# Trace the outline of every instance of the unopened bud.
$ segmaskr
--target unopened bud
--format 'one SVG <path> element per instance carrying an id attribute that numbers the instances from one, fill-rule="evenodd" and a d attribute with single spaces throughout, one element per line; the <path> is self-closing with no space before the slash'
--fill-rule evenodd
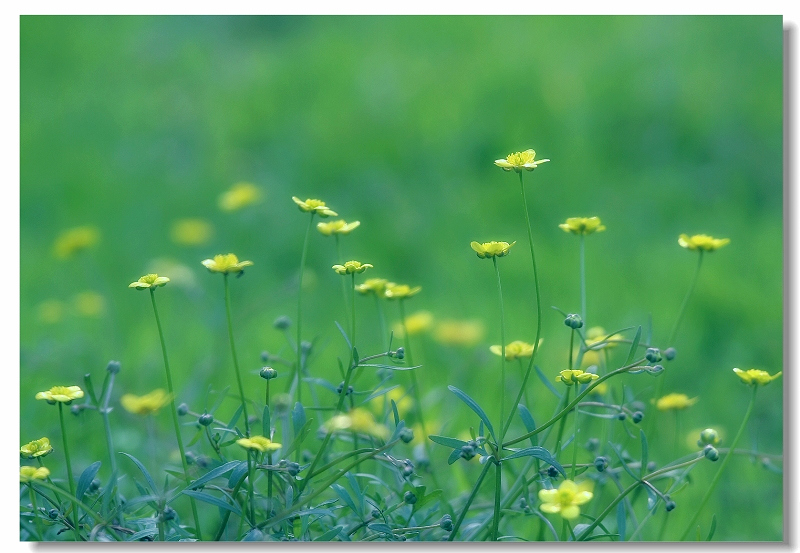
<path id="1" fill-rule="evenodd" d="M 650 375 L 656 376 L 660 374 L 664 371 L 664 367 L 661 365 L 653 365 L 655 366 L 645 368 Z"/>
<path id="2" fill-rule="evenodd" d="M 579 314 L 569 314 L 565 319 L 564 324 L 569 327 L 573 329 L 578 329 L 583 327 L 583 321 Z"/>
<path id="3" fill-rule="evenodd" d="M 698 447 L 703 447 L 707 445 L 716 445 L 721 442 L 718 434 L 716 430 L 709 428 L 703 430 L 700 434 L 700 439 L 698 442 Z"/>
<path id="4" fill-rule="evenodd" d="M 558 470 L 553 466 L 549 466 L 547 472 L 549 477 L 552 478 L 556 478 L 559 474 Z"/>
<path id="5" fill-rule="evenodd" d="M 667 361 L 671 361 L 671 360 L 675 359 L 677 353 L 675 348 L 671 347 L 664 350 L 664 356 Z"/>
<path id="6" fill-rule="evenodd" d="M 405 443 L 409 443 L 413 441 L 414 435 L 412 429 L 406 427 L 401 430 L 399 434 L 400 439 Z"/>
<path id="7" fill-rule="evenodd" d="M 676 503 L 672 500 L 670 499 L 665 502 L 665 509 L 668 513 L 669 512 L 675 509 L 676 505 Z"/>
<path id="8" fill-rule="evenodd" d="M 120 362 L 112 360 L 108 364 L 106 368 L 107 371 L 112 374 L 116 374 L 120 372 L 121 366 Z"/>
<path id="9" fill-rule="evenodd" d="M 585 448 L 589 451 L 595 451 L 598 449 L 599 445 L 599 439 L 597 438 L 590 438 L 587 442 L 585 446 Z"/>
<path id="10" fill-rule="evenodd" d="M 460 456 L 468 461 L 472 459 L 475 455 L 475 448 L 468 444 L 461 447 L 461 452 Z"/>
<path id="11" fill-rule="evenodd" d="M 407 491 L 404 495 L 404 502 L 408 504 L 412 504 L 412 505 L 417 502 L 417 498 L 415 494 L 411 491 Z"/>
<path id="12" fill-rule="evenodd" d="M 654 363 L 661 361 L 662 357 L 659 348 L 648 348 L 646 351 L 645 357 L 649 362 Z"/>
<path id="13" fill-rule="evenodd" d="M 214 419 L 212 415 L 207 413 L 205 413 L 199 416 L 198 420 L 199 424 L 206 427 L 212 424 Z"/>
<path id="14" fill-rule="evenodd" d="M 608 461 L 606 457 L 602 456 L 598 456 L 594 462 L 595 469 L 599 472 L 603 472 L 607 469 L 608 465 Z"/>
<path id="15" fill-rule="evenodd" d="M 179 416 L 183 416 L 187 414 L 189 409 L 188 405 L 185 403 L 181 403 L 177 408 L 177 413 Z"/>
<path id="16" fill-rule="evenodd" d="M 260 377 L 266 380 L 270 380 L 276 378 L 278 375 L 277 371 L 271 367 L 263 367 L 259 373 Z"/>
<path id="17" fill-rule="evenodd" d="M 284 330 L 288 329 L 291 325 L 291 319 L 287 316 L 280 316 L 273 322 L 273 327 L 279 330 Z"/>
<path id="18" fill-rule="evenodd" d="M 632 419 L 633 423 L 637 424 L 641 422 L 644 416 L 642 412 L 640 411 L 635 411 L 633 414 Z"/>
<path id="19" fill-rule="evenodd" d="M 448 532 L 452 531 L 454 526 L 451 516 L 449 514 L 445 514 L 441 519 L 439 524 L 440 528 Z"/>
<path id="20" fill-rule="evenodd" d="M 621 411 L 621 412 L 618 413 L 617 418 L 618 420 L 622 421 L 626 420 L 627 416 L 627 414 L 626 413 Z"/>
<path id="21" fill-rule="evenodd" d="M 719 453 L 717 449 L 710 445 L 707 445 L 703 451 L 706 458 L 712 461 L 717 461 L 719 458 Z"/>
<path id="22" fill-rule="evenodd" d="M 404 355 L 405 351 L 404 347 L 399 347 L 395 352 L 394 357 L 401 360 L 404 359 Z"/>
<path id="23" fill-rule="evenodd" d="M 310 354 L 310 353 L 312 349 L 312 343 L 308 341 L 302 341 L 300 347 L 302 353 L 306 355 Z"/>

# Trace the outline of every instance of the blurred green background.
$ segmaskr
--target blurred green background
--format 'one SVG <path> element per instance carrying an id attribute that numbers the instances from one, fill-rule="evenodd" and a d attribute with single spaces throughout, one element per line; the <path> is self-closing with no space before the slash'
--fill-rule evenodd
<path id="1" fill-rule="evenodd" d="M 600 216 L 608 231 L 587 238 L 588 326 L 602 325 L 607 331 L 642 324 L 661 348 L 674 345 L 679 357 L 666 365 L 664 392 L 682 392 L 700 401 L 678 416 L 680 433 L 715 425 L 731 440 L 742 418 L 750 393 L 731 372 L 733 367 L 782 371 L 782 21 L 780 17 L 21 17 L 21 444 L 45 434 L 58 439 L 56 410 L 32 399 L 37 390 L 80 383 L 91 372 L 98 388 L 110 359 L 123 363 L 114 397 L 164 387 L 161 354 L 148 295 L 126 289 L 128 284 L 150 270 L 172 276 L 173 283 L 156 293 L 180 400 L 201 412 L 208 389 L 233 384 L 220 276 L 210 274 L 199 263 L 217 253 L 233 252 L 254 262 L 244 278 L 231 281 L 238 356 L 255 391 L 262 350 L 293 357 L 273 322 L 281 314 L 295 318 L 300 255 L 307 220 L 290 197 L 323 199 L 344 218 L 362 226 L 341 241 L 344 259 L 337 259 L 332 238 L 311 235 L 304 290 L 304 338 L 315 340 L 314 374 L 339 382 L 335 359 L 346 349 L 332 321 L 343 321 L 340 277 L 328 267 L 351 257 L 376 266 L 364 275 L 423 286 L 406 308 L 432 312 L 435 327 L 413 338 L 428 419 L 456 436 L 477 422 L 445 387 L 454 384 L 469 393 L 494 414 L 499 387 L 497 360 L 487 347 L 499 342 L 496 288 L 491 262 L 477 259 L 469 241 L 519 241 L 511 255 L 501 260 L 508 340 L 534 340 L 536 313 L 524 218 L 516 174 L 503 172 L 492 164 L 509 152 L 535 148 L 538 156 L 553 160 L 526 177 L 544 308 L 542 350 L 537 362 L 547 376 L 566 368 L 569 334 L 556 310 L 579 311 L 578 240 L 556 226 L 569 216 Z M 716 540 L 782 540 L 782 476 L 763 469 L 757 457 L 733 459 L 707 511 L 718 514 Z M 740 448 L 782 454 L 782 380 L 763 389 Z M 664 344 L 696 267 L 696 254 L 678 247 L 678 234 L 699 232 L 732 239 L 730 245 L 707 256 L 676 344 Z M 74 421 L 75 470 L 106 457 L 100 418 L 89 412 Z M 666 536 L 683 529 L 718 465 L 707 463 L 693 471 L 693 485 L 674 497 L 678 507 Z M 686 438 L 675 439 L 676 418 L 660 414 L 650 458 L 665 463 L 690 452 Z M 482 319 L 485 332 L 471 346 L 436 341 L 436 321 Z M 117 408 L 112 416 L 119 448 L 135 452 L 148 441 L 145 423 Z M 53 245 L 64 230 L 86 224 L 100 229 L 96 246 L 59 259 Z M 358 297 L 361 351 L 380 351 L 374 302 Z M 170 234 L 177 219 L 201 218 L 214 230 L 206 243 L 178 244 Z M 221 210 L 217 201 L 233 184 L 252 182 L 261 192 L 257 202 L 232 211 Z M 645 374 L 619 379 L 639 400 L 649 403 L 656 381 Z M 547 420 L 556 401 L 538 380 L 532 381 L 536 420 Z M 476 467 L 445 464 L 447 451 L 434 445 L 434 463 L 447 481 L 451 471 L 474 480 Z M 155 419 L 166 448 L 171 441 L 170 420 L 165 409 Z M 389 321 L 397 321 L 396 304 L 384 304 Z M 626 352 L 613 353 L 611 362 L 622 362 Z M 630 439 L 630 453 L 638 454 L 638 443 Z"/>

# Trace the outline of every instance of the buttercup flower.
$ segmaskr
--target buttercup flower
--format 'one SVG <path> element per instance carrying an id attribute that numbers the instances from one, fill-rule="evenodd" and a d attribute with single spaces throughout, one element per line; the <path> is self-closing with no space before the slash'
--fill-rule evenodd
<path id="1" fill-rule="evenodd" d="M 266 452 L 270 453 L 276 451 L 282 447 L 281 443 L 276 443 L 265 437 L 261 436 L 252 436 L 249 438 L 243 438 L 236 441 L 237 444 L 246 449 L 251 450 L 255 450 L 261 452 Z"/>
<path id="2" fill-rule="evenodd" d="M 683 410 L 695 404 L 700 399 L 696 397 L 690 399 L 687 395 L 678 393 L 670 393 L 658 399 L 656 403 L 657 409 L 661 411 L 674 410 Z"/>
<path id="3" fill-rule="evenodd" d="M 508 254 L 511 247 L 516 243 L 515 241 L 511 243 L 493 241 L 485 243 L 479 243 L 474 241 L 470 244 L 472 249 L 476 252 L 479 258 L 483 258 L 502 257 Z"/>
<path id="4" fill-rule="evenodd" d="M 237 210 L 257 202 L 260 197 L 260 190 L 253 184 L 246 182 L 240 182 L 235 184 L 227 191 L 219 196 L 218 204 L 221 210 L 230 212 Z"/>
<path id="5" fill-rule="evenodd" d="M 157 389 L 143 396 L 138 396 L 131 394 L 125 394 L 120 398 L 120 402 L 124 409 L 133 414 L 142 415 L 147 415 L 155 413 L 161 408 L 166 405 L 172 400 L 172 396 L 168 394 L 162 389 Z"/>
<path id="6" fill-rule="evenodd" d="M 441 344 L 455 346 L 472 346 L 480 342 L 485 334 L 485 327 L 483 323 L 480 319 L 473 319 L 471 320 L 443 320 L 437 323 L 434 334 L 436 340 Z"/>
<path id="7" fill-rule="evenodd" d="M 139 278 L 138 281 L 129 284 L 129 288 L 134 288 L 138 290 L 151 289 L 164 286 L 171 280 L 167 277 L 161 277 L 156 274 L 148 274 Z"/>
<path id="8" fill-rule="evenodd" d="M 347 431 L 365 434 L 378 438 L 385 439 L 389 437 L 390 433 L 387 427 L 376 422 L 371 412 L 365 409 L 358 407 L 345 414 L 340 414 L 327 421 L 322 427 L 327 431 Z"/>
<path id="9" fill-rule="evenodd" d="M 590 382 L 599 378 L 599 375 L 592 373 L 585 372 L 581 370 L 562 370 L 556 378 L 556 381 L 561 382 L 568 386 L 572 386 L 574 384 L 585 384 Z"/>
<path id="10" fill-rule="evenodd" d="M 383 296 L 388 281 L 386 279 L 374 278 L 365 280 L 363 284 L 356 285 L 355 289 L 360 293 L 365 295 L 373 293 L 380 297 Z"/>
<path id="11" fill-rule="evenodd" d="M 390 282 L 385 285 L 384 297 L 388 299 L 403 299 L 412 297 L 421 291 L 421 286 L 412 287 L 405 284 L 398 284 Z"/>
<path id="12" fill-rule="evenodd" d="M 568 218 L 565 223 L 559 224 L 559 227 L 566 232 L 578 235 L 588 235 L 606 230 L 605 226 L 601 224 L 601 220 L 597 217 L 576 217 Z"/>
<path id="13" fill-rule="evenodd" d="M 360 225 L 360 221 L 355 221 L 347 224 L 344 220 L 335 220 L 337 221 L 324 222 L 326 223 L 321 222 L 317 224 L 317 228 L 320 233 L 326 236 L 330 236 L 334 234 L 348 234 Z"/>
<path id="14" fill-rule="evenodd" d="M 590 501 L 593 497 L 593 493 L 587 489 L 590 485 L 586 484 L 579 485 L 570 480 L 564 480 L 557 489 L 543 489 L 538 492 L 539 498 L 542 502 L 540 510 L 546 513 L 560 514 L 563 518 L 571 520 L 577 518 L 580 514 L 580 506 Z"/>
<path id="15" fill-rule="evenodd" d="M 517 340 L 506 345 L 505 352 L 505 359 L 510 361 L 521 358 L 528 358 L 532 356 L 534 346 L 526 342 Z M 501 345 L 492 345 L 489 349 L 494 354 L 498 356 L 502 356 L 502 349 Z M 539 345 L 544 341 L 540 338 Z"/>
<path id="16" fill-rule="evenodd" d="M 494 164 L 506 171 L 514 170 L 515 172 L 519 173 L 523 170 L 532 171 L 539 165 L 551 161 L 548 159 L 535 160 L 535 152 L 532 148 L 521 152 L 510 153 L 505 159 L 496 160 Z"/>
<path id="17" fill-rule="evenodd" d="M 189 246 L 200 245 L 207 243 L 213 234 L 213 229 L 210 223 L 202 219 L 192 218 L 187 219 L 181 219 L 174 222 L 171 227 L 170 234 L 171 240 L 176 244 Z"/>
<path id="18" fill-rule="evenodd" d="M 409 335 L 413 335 L 421 333 L 427 330 L 432 326 L 434 318 L 432 313 L 428 311 L 419 311 L 406 317 L 405 326 Z M 394 326 L 393 330 L 395 336 L 399 338 L 403 337 L 403 328 L 402 321 Z"/>
<path id="19" fill-rule="evenodd" d="M 759 385 L 763 386 L 782 375 L 782 371 L 779 372 L 771 376 L 766 371 L 754 369 L 750 369 L 746 371 L 736 368 L 732 369 L 740 379 L 746 384 L 755 386 Z"/>
<path id="20" fill-rule="evenodd" d="M 24 458 L 35 458 L 45 456 L 52 452 L 53 449 L 48 438 L 44 437 L 37 440 L 34 440 L 25 445 L 20 448 L 20 455 Z"/>
<path id="21" fill-rule="evenodd" d="M 413 405 L 413 400 L 403 387 L 399 385 L 392 389 L 385 394 L 374 398 L 369 401 L 369 405 L 379 416 L 383 414 L 384 404 L 390 405 L 390 400 L 394 400 L 401 418 L 410 411 Z"/>
<path id="22" fill-rule="evenodd" d="M 82 398 L 85 394 L 79 386 L 54 386 L 49 390 L 36 393 L 35 399 L 43 399 L 52 404 L 59 402 L 70 404 L 73 400 Z"/>
<path id="23" fill-rule="evenodd" d="M 99 230 L 93 226 L 81 226 L 65 230 L 59 235 L 54 244 L 53 249 L 54 256 L 60 259 L 66 259 L 83 250 L 92 247 L 99 241 L 100 235 Z"/>
<path id="24" fill-rule="evenodd" d="M 33 480 L 45 480 L 50 475 L 50 471 L 45 467 L 21 466 L 20 469 L 20 483 L 27 483 Z"/>
<path id="25" fill-rule="evenodd" d="M 337 274 L 342 275 L 357 273 L 362 273 L 369 268 L 373 268 L 373 265 L 367 263 L 363 264 L 358 261 L 351 260 L 344 263 L 344 265 L 333 265 L 332 268 Z"/>
<path id="26" fill-rule="evenodd" d="M 306 212 L 313 212 L 321 217 L 337 216 L 338 214 L 327 207 L 324 201 L 313 199 L 309 199 L 302 201 L 296 197 L 292 197 L 292 200 L 297 204 L 301 211 Z"/>
<path id="27" fill-rule="evenodd" d="M 684 233 L 679 236 L 678 242 L 681 247 L 691 250 L 707 251 L 709 252 L 714 251 L 726 245 L 731 241 L 727 238 L 721 239 L 716 239 L 710 236 L 703 234 L 695 235 L 690 237 Z"/>
<path id="28" fill-rule="evenodd" d="M 221 254 L 215 255 L 213 259 L 206 259 L 201 262 L 209 271 L 226 274 L 231 273 L 239 273 L 243 271 L 245 267 L 252 266 L 254 262 L 250 261 L 239 261 L 237 255 L 230 253 L 228 254 Z"/>

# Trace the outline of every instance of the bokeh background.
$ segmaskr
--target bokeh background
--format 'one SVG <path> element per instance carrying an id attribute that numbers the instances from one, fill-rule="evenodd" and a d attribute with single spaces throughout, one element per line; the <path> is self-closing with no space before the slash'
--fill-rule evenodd
<path id="1" fill-rule="evenodd" d="M 661 464 L 692 451 L 688 432 L 714 425 L 732 440 L 750 395 L 730 370 L 735 367 L 782 371 L 782 19 L 778 16 L 738 17 L 100 17 L 23 16 L 21 26 L 20 384 L 21 442 L 59 432 L 56 411 L 32 396 L 56 384 L 78 384 L 90 372 L 98 388 L 110 359 L 123 363 L 112 402 L 125 392 L 141 394 L 164 385 L 160 347 L 147 295 L 126 288 L 145 272 L 158 271 L 174 279 L 157 294 L 180 400 L 199 411 L 208 405 L 207 392 L 233 383 L 225 323 L 222 279 L 201 267 L 200 260 L 229 251 L 255 263 L 244 278 L 231 281 L 238 356 L 255 389 L 263 350 L 292 357 L 273 321 L 283 314 L 295 319 L 300 253 L 307 221 L 290 197 L 317 197 L 362 226 L 341 241 L 343 259 L 336 259 L 333 239 L 312 233 L 304 287 L 304 337 L 315 342 L 314 374 L 339 382 L 335 359 L 345 351 L 333 321 L 343 319 L 341 284 L 329 265 L 352 257 L 376 266 L 368 275 L 421 286 L 423 291 L 407 303 L 408 312 L 429 311 L 434 322 L 413 338 L 426 415 L 444 434 L 458 435 L 477 423 L 445 386 L 458 385 L 494 413 L 499 387 L 497 360 L 487 349 L 500 341 L 492 264 L 476 258 L 469 241 L 518 240 L 511 255 L 501 260 L 508 339 L 534 340 L 535 304 L 517 176 L 494 167 L 493 160 L 528 147 L 552 161 L 525 177 L 540 272 L 544 341 L 538 364 L 547 376 L 566 368 L 569 334 L 554 306 L 569 312 L 579 311 L 578 240 L 556 226 L 569 216 L 600 216 L 608 230 L 587 238 L 587 321 L 611 331 L 640 324 L 655 345 L 677 347 L 678 357 L 668 364 L 664 389 L 700 398 L 688 411 L 660 414 L 650 456 Z M 707 511 L 717 513 L 717 540 L 782 540 L 782 475 L 753 455 L 734 458 Z M 782 454 L 782 380 L 762 389 L 741 447 L 765 454 Z M 680 232 L 731 238 L 731 244 L 707 257 L 676 343 L 664 344 L 692 277 L 697 257 L 676 244 Z M 158 414 L 153 429 L 118 407 L 112 416 L 118 448 L 137 452 L 158 435 L 166 451 L 172 444 L 168 411 Z M 77 470 L 106 457 L 100 418 L 88 412 L 73 422 Z M 717 466 L 707 463 L 693 471 L 693 484 L 678 494 L 667 538 L 684 526 Z M 434 447 L 434 464 L 458 494 L 478 469 L 444 463 L 448 451 Z M 374 302 L 357 297 L 364 349 L 380 350 Z M 625 377 L 612 391 L 649 403 L 656 380 L 644 375 Z M 534 379 L 532 411 L 537 420 L 549 418 L 556 400 Z M 96 230 L 88 248 L 56 246 L 65 230 L 87 226 Z M 240 181 L 250 183 L 258 193 L 238 205 L 224 204 L 224 194 Z M 441 322 L 469 321 L 448 338 Z M 184 218 L 202 221 L 180 233 L 174 226 Z M 398 320 L 396 304 L 386 303 L 389 322 Z"/>

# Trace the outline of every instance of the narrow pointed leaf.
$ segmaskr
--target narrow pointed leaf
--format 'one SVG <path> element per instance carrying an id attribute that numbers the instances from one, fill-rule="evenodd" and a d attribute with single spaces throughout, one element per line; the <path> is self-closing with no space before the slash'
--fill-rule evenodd
<path id="1" fill-rule="evenodd" d="M 452 451 L 448 458 L 448 465 L 452 465 L 454 463 L 461 457 L 461 452 L 460 448 Z"/>
<path id="2" fill-rule="evenodd" d="M 540 379 L 551 392 L 560 400 L 563 396 L 550 380 L 541 370 L 536 364 L 534 367 L 537 373 L 537 375 Z"/>
<path id="3" fill-rule="evenodd" d="M 648 461 L 648 445 L 644 430 L 640 428 L 641 446 L 641 464 L 640 477 L 642 477 L 646 474 Z"/>
<path id="4" fill-rule="evenodd" d="M 642 328 L 640 325 L 637 330 L 636 334 L 632 342 L 631 346 L 625 365 L 630 364 L 635 358 L 636 353 L 641 337 L 642 332 Z"/>
<path id="5" fill-rule="evenodd" d="M 537 458 L 551 465 L 565 478 L 567 477 L 565 470 L 546 448 L 535 446 L 520 450 L 510 455 L 503 458 L 502 461 L 504 462 L 511 459 L 530 456 L 531 457 Z"/>
<path id="6" fill-rule="evenodd" d="M 527 432 L 533 432 L 536 428 L 535 422 L 530 412 L 526 406 L 519 404 L 518 407 L 519 413 L 524 425 L 525 425 Z M 537 434 L 530 437 L 531 445 L 535 447 L 538 445 L 538 434 Z"/>
<path id="7" fill-rule="evenodd" d="M 189 496 L 201 501 L 203 501 L 229 511 L 241 517 L 242 513 L 238 506 L 230 504 L 208 493 L 190 490 L 183 490 L 181 493 Z"/>
<path id="8" fill-rule="evenodd" d="M 190 489 L 196 489 L 210 481 L 234 469 L 242 464 L 247 465 L 242 461 L 231 461 L 213 469 L 201 477 L 190 483 L 188 487 Z"/>
<path id="9" fill-rule="evenodd" d="M 459 397 L 472 411 L 476 413 L 481 420 L 485 425 L 492 437 L 496 440 L 497 439 L 494 433 L 493 427 L 490 422 L 488 417 L 481 407 L 467 394 L 454 386 L 450 385 L 449 384 L 448 389 Z"/>
<path id="10" fill-rule="evenodd" d="M 467 444 L 467 442 L 459 439 L 449 437 L 434 435 L 429 435 L 428 438 L 435 443 L 448 447 L 453 448 L 460 448 Z"/>
<path id="11" fill-rule="evenodd" d="M 82 501 L 85 494 L 95 477 L 101 465 L 101 461 L 97 461 L 84 470 L 79 479 L 76 490 L 76 498 L 80 501 Z"/>
<path id="12" fill-rule="evenodd" d="M 118 452 L 123 455 L 124 455 L 133 461 L 142 473 L 150 487 L 152 493 L 156 494 L 160 493 L 153 479 L 147 470 L 141 462 L 133 456 L 125 452 Z"/>
<path id="13" fill-rule="evenodd" d="M 304 408 L 300 402 L 296 402 L 296 403 L 292 411 L 292 417 L 293 429 L 296 437 L 298 434 L 300 429 L 305 425 L 306 421 L 306 416 Z M 269 437 L 265 433 L 264 436 Z"/>
<path id="14" fill-rule="evenodd" d="M 711 541 L 715 532 L 716 528 L 716 514 L 712 515 L 711 527 L 708 535 L 707 536 L 706 541 Z"/>

